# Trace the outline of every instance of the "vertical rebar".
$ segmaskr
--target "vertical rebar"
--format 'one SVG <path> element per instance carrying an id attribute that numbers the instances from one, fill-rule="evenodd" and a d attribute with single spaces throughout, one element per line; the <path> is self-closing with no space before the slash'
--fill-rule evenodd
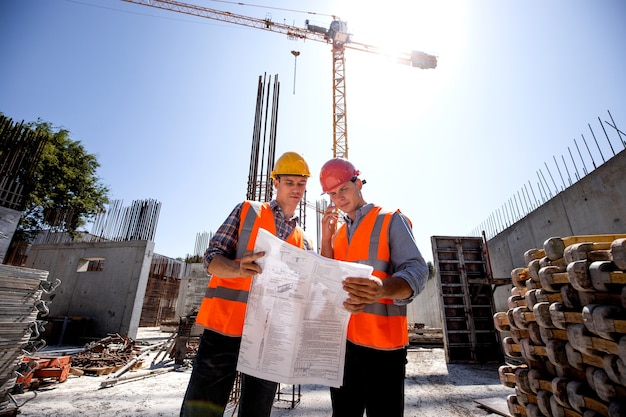
<path id="1" fill-rule="evenodd" d="M 514 224 L 517 220 L 517 218 L 514 205 L 512 201 L 512 198 L 509 198 L 509 203 L 512 215 L 512 224 Z"/>
<path id="2" fill-rule="evenodd" d="M 615 152 L 612 145 L 610 141 L 607 133 L 605 128 L 604 127 L 604 126 L 599 116 L 598 119 L 602 128 L 608 143 L 613 154 L 613 156 L 615 156 Z"/>
<path id="3" fill-rule="evenodd" d="M 503 224 L 504 223 L 500 212 L 500 208 L 499 207 L 496 211 L 498 222 L 498 234 L 500 230 L 503 230 L 499 228 L 501 228 Z"/>
<path id="4" fill-rule="evenodd" d="M 270 135 L 270 139 L 268 147 L 267 160 L 268 166 L 271 163 L 273 169 L 273 162 L 275 159 L 275 151 L 277 139 L 278 113 L 279 106 L 280 84 L 278 80 L 278 74 L 275 74 L 272 98 L 272 103 Z M 266 177 L 266 193 L 264 201 L 270 201 L 273 196 L 273 186 L 272 182 L 269 178 L 269 173 Z"/>
<path id="5" fill-rule="evenodd" d="M 588 171 L 587 171 L 585 162 L 580 151 L 580 149 L 576 141 L 576 139 L 574 139 L 574 142 L 576 146 L 577 150 L 583 166 L 583 171 L 584 175 L 587 175 Z"/>
<path id="6" fill-rule="evenodd" d="M 595 161 L 587 143 L 586 139 L 585 139 L 583 134 L 581 134 L 581 136 L 588 152 L 592 162 L 594 169 L 598 168 L 597 167 L 595 163 Z"/>
<path id="7" fill-rule="evenodd" d="M 606 162 L 598 142 L 592 129 L 589 123 L 588 126 L 591 132 L 592 136 L 593 137 L 603 162 L 603 163 Z"/>
<path id="8" fill-rule="evenodd" d="M 548 164 L 544 162 L 544 164 L 555 187 L 555 195 L 559 193 L 558 187 L 555 182 L 553 177 L 547 165 Z"/>
<path id="9" fill-rule="evenodd" d="M 553 159 L 558 172 L 563 184 L 563 188 L 561 188 L 561 191 L 566 188 L 567 188 L 566 183 L 565 185 L 564 179 L 557 161 L 554 155 L 553 154 Z M 556 188 L 556 183 L 555 186 Z"/>
<path id="10" fill-rule="evenodd" d="M 534 210 L 533 204 L 527 189 L 526 184 L 524 184 L 524 188 L 523 188 L 522 192 L 525 198 L 525 201 L 527 201 L 527 207 L 529 207 L 528 212 L 527 214 L 533 210 Z"/>
<path id="11" fill-rule="evenodd" d="M 616 124 L 610 112 L 610 111 L 607 110 L 608 113 L 610 118 L 613 123 L 613 125 L 608 124 L 615 129 L 621 142 L 622 142 L 622 144 L 626 149 L 626 141 L 620 136 L 625 133 L 618 129 Z"/>
<path id="12" fill-rule="evenodd" d="M 520 190 L 518 190 L 517 193 L 520 200 L 520 206 L 523 210 L 525 207 L 525 211 L 523 217 L 530 211 L 527 203 L 525 199 L 526 198 L 522 199 L 523 194 L 523 190 L 521 190 L 522 192 L 522 196 L 520 196 Z M 523 205 L 522 207 L 522 203 L 524 203 Z"/>
<path id="13" fill-rule="evenodd" d="M 262 113 L 262 109 L 264 85 L 265 74 L 258 77 L 257 88 L 257 95 L 255 107 L 255 112 L 253 124 L 253 129 L 250 162 L 246 198 L 247 200 L 260 201 L 260 196 L 261 190 L 260 185 L 257 180 L 259 173 L 263 171 L 259 166 L 259 154 Z"/>
<path id="14" fill-rule="evenodd" d="M 531 183 L 529 179 L 528 183 L 532 193 L 534 201 L 535 201 L 535 208 L 538 208 L 540 204 L 539 204 L 535 194 Z"/>
<path id="15" fill-rule="evenodd" d="M 544 196 L 545 194 L 547 198 L 547 194 L 545 193 L 545 189 L 541 180 L 541 178 L 539 174 L 539 169 L 538 171 L 537 169 L 536 174 L 538 178 L 537 187 L 539 191 L 539 193 L 542 199 L 542 202 L 545 202 L 546 198 L 544 198 Z"/>
<path id="16" fill-rule="evenodd" d="M 574 167 L 575 173 L 575 181 L 577 181 L 581 178 L 580 177 L 577 166 L 573 157 L 570 147 L 568 147 L 568 151 Z"/>
<path id="17" fill-rule="evenodd" d="M 565 159 L 563 155 L 562 156 L 562 160 L 564 164 L 565 169 L 567 174 L 569 186 L 573 185 L 572 184 L 571 176 L 570 175 Z"/>

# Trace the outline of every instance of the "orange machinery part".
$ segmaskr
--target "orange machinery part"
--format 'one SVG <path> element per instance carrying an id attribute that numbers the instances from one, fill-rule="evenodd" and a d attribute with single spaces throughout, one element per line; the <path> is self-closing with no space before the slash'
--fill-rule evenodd
<path id="1" fill-rule="evenodd" d="M 58 380 L 58 382 L 64 382 L 68 378 L 71 366 L 71 356 L 49 357 L 31 357 L 27 356 L 22 359 L 22 362 L 29 363 L 33 371 L 25 375 L 19 375 L 15 383 L 25 388 L 29 387 L 33 378 L 49 378 Z"/>

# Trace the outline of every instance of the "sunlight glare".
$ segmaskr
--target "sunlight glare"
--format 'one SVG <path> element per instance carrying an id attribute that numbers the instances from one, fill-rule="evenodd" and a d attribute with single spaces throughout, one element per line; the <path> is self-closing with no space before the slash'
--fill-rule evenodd
<path id="1" fill-rule="evenodd" d="M 452 87 L 441 80 L 450 79 L 450 72 L 458 74 L 464 70 L 460 69 L 467 29 L 467 5 L 458 0 L 440 1 L 422 1 L 388 0 L 379 7 L 364 7 L 362 1 L 349 0 L 336 3 L 334 13 L 347 23 L 353 41 L 382 48 L 391 52 L 406 54 L 415 50 L 438 56 L 437 68 L 426 70 L 399 65 L 388 59 L 356 51 L 346 50 L 346 79 L 349 120 L 354 134 L 359 125 L 366 124 L 371 128 L 415 122 L 417 126 L 423 126 L 423 120 L 438 118 Z"/>

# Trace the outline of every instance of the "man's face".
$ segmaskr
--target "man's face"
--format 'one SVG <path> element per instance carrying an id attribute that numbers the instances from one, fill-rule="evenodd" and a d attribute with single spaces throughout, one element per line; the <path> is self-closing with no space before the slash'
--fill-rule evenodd
<path id="1" fill-rule="evenodd" d="M 342 211 L 346 213 L 352 212 L 359 200 L 358 191 L 359 187 L 358 184 L 359 180 L 354 181 L 348 181 L 338 186 L 327 193 L 334 205 Z"/>
<path id="2" fill-rule="evenodd" d="M 304 195 L 306 188 L 308 178 L 301 176 L 294 176 L 282 175 L 274 182 L 277 192 L 277 199 L 285 200 L 296 204 L 300 202 Z"/>

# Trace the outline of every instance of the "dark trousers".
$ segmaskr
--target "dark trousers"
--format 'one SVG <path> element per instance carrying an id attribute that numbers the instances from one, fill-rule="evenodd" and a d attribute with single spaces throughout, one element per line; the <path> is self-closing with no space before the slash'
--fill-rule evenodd
<path id="1" fill-rule="evenodd" d="M 201 337 L 198 351 L 194 361 L 191 377 L 184 397 L 180 417 L 222 417 L 237 374 L 236 368 L 241 340 L 241 337 L 229 337 L 206 329 Z M 277 388 L 277 383 L 242 374 L 242 382 L 238 412 L 238 417 L 269 417 Z"/>
<path id="2" fill-rule="evenodd" d="M 388 351 L 368 348 L 356 345 L 348 341 L 347 342 L 343 384 L 340 388 L 330 388 L 331 399 L 333 411 L 332 417 L 362 417 L 365 411 L 367 417 L 402 417 L 404 410 L 404 387 L 407 358 L 406 348 Z"/>

